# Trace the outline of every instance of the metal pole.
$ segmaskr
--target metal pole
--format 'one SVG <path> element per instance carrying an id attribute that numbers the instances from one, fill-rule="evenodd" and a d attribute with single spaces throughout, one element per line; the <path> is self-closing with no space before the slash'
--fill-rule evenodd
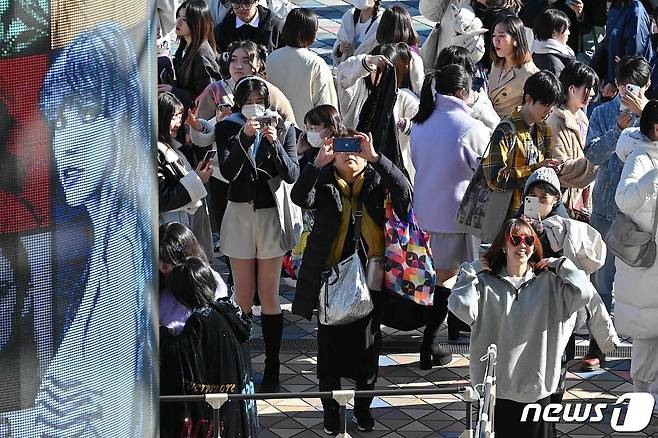
<path id="1" fill-rule="evenodd" d="M 205 394 L 204 398 L 207 403 L 212 407 L 213 411 L 213 422 L 212 420 L 213 436 L 215 438 L 220 438 L 221 434 L 220 433 L 221 422 L 220 415 L 220 409 L 222 405 L 228 401 L 229 395 L 225 393 L 219 394 Z"/>

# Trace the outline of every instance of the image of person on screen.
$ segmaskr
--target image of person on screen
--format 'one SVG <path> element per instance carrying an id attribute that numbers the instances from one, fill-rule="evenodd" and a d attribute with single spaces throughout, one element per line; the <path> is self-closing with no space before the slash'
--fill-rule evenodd
<path id="1" fill-rule="evenodd" d="M 77 35 L 55 59 L 44 80 L 40 98 L 41 110 L 51 129 L 54 163 L 68 205 L 85 207 L 93 228 L 93 244 L 90 258 L 85 269 L 86 283 L 81 303 L 42 381 L 36 400 L 36 433 L 40 436 L 66 437 L 73 436 L 123 437 L 151 435 L 153 396 L 152 331 L 150 321 L 150 302 L 152 290 L 151 185 L 152 169 L 148 114 L 139 74 L 136 52 L 125 31 L 117 24 L 104 22 Z"/>
<path id="2" fill-rule="evenodd" d="M 0 371 L 0 413 L 26 408 L 34 403 L 28 398 L 35 395 L 38 385 L 38 368 L 37 349 L 34 339 L 33 311 L 30 299 L 31 285 L 31 270 L 26 249 L 17 234 L 0 234 Z"/>

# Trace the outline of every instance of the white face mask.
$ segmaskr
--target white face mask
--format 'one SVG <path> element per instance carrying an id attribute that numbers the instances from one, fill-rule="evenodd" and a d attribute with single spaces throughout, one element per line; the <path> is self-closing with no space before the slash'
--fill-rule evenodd
<path id="1" fill-rule="evenodd" d="M 311 146 L 315 148 L 319 148 L 322 144 L 324 140 L 320 133 L 315 131 L 306 131 L 306 138 L 308 142 Z"/>
<path id="2" fill-rule="evenodd" d="M 375 0 L 349 0 L 348 3 L 350 3 L 356 8 L 362 11 L 375 6 Z"/>
<path id="3" fill-rule="evenodd" d="M 246 104 L 241 108 L 241 113 L 247 118 L 257 117 L 261 117 L 265 115 L 265 109 L 264 105 L 256 104 Z"/>

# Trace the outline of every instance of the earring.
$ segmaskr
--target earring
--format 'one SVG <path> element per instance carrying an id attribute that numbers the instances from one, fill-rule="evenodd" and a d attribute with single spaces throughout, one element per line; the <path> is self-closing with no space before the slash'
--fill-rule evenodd
<path id="1" fill-rule="evenodd" d="M 502 251 L 505 255 L 507 252 L 507 250 L 506 249 L 502 249 Z"/>

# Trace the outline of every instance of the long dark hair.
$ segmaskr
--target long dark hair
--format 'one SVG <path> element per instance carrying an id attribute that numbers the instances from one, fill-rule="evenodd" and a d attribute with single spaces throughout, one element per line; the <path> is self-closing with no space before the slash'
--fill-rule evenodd
<path id="1" fill-rule="evenodd" d="M 401 42 L 408 44 L 410 46 L 417 46 L 419 43 L 419 37 L 413 26 L 411 15 L 406 9 L 398 5 L 384 10 L 377 29 L 376 40 L 379 44 L 393 44 Z"/>
<path id="2" fill-rule="evenodd" d="M 407 88 L 411 89 L 410 71 L 412 58 L 411 51 L 406 43 L 402 42 L 394 44 L 379 44 L 369 53 L 372 55 L 383 55 L 392 63 L 395 69 L 396 77 L 396 84 L 397 88 Z M 365 81 L 367 88 L 372 90 L 374 86 L 369 75 L 365 79 Z"/>
<path id="3" fill-rule="evenodd" d="M 186 21 L 191 33 L 191 41 L 190 46 L 186 48 L 187 43 L 185 39 L 181 39 L 180 46 L 186 49 L 186 54 L 181 64 L 179 75 L 185 82 L 189 82 L 192 75 L 194 61 L 202 45 L 207 41 L 215 52 L 216 49 L 213 28 L 212 16 L 205 0 L 185 0 L 178 9 L 176 13 L 176 17 L 180 16 L 181 12 L 185 14 Z"/>
<path id="4" fill-rule="evenodd" d="M 159 260 L 173 266 L 180 264 L 188 257 L 196 257 L 205 261 L 208 261 L 203 249 L 191 230 L 181 223 L 175 222 L 164 224 L 159 227 Z"/>
<path id="5" fill-rule="evenodd" d="M 158 141 L 166 144 L 170 146 L 172 142 L 170 130 L 171 125 L 171 121 L 176 112 L 183 111 L 183 105 L 179 99 L 171 92 L 166 92 L 158 95 Z"/>
<path id="6" fill-rule="evenodd" d="M 484 256 L 488 263 L 493 273 L 498 274 L 506 264 L 506 257 L 504 249 L 511 233 L 522 233 L 534 236 L 535 240 L 533 254 L 531 255 L 528 263 L 530 267 L 534 268 L 535 264 L 543 258 L 543 248 L 540 240 L 533 228 L 528 222 L 521 218 L 515 218 L 508 221 L 493 242 L 491 246 L 487 251 Z"/>
<path id="7" fill-rule="evenodd" d="M 514 64 L 516 66 L 525 64 L 531 61 L 532 57 L 527 40 L 523 23 L 517 16 L 505 16 L 497 21 L 492 29 L 492 37 L 497 24 L 502 24 L 505 28 L 507 32 L 517 44 L 515 49 Z M 497 66 L 503 64 L 505 59 L 498 56 L 495 49 L 495 47 L 492 43 L 490 50 L 490 57 L 493 64 Z"/>
<path id="8" fill-rule="evenodd" d="M 440 94 L 453 96 L 461 89 L 470 90 L 472 85 L 472 78 L 462 65 L 450 64 L 438 70 L 431 71 L 426 75 L 421 92 L 421 96 L 419 106 L 419 110 L 412 120 L 415 123 L 423 124 L 431 116 L 435 109 L 436 105 L 434 94 L 432 87 L 434 83 L 434 91 Z"/>
<path id="9" fill-rule="evenodd" d="M 197 257 L 188 257 L 184 261 L 173 268 L 167 279 L 167 286 L 177 300 L 186 307 L 193 310 L 211 305 L 215 300 L 215 292 L 218 286 L 217 281 L 211 268 L 207 262 Z"/>

